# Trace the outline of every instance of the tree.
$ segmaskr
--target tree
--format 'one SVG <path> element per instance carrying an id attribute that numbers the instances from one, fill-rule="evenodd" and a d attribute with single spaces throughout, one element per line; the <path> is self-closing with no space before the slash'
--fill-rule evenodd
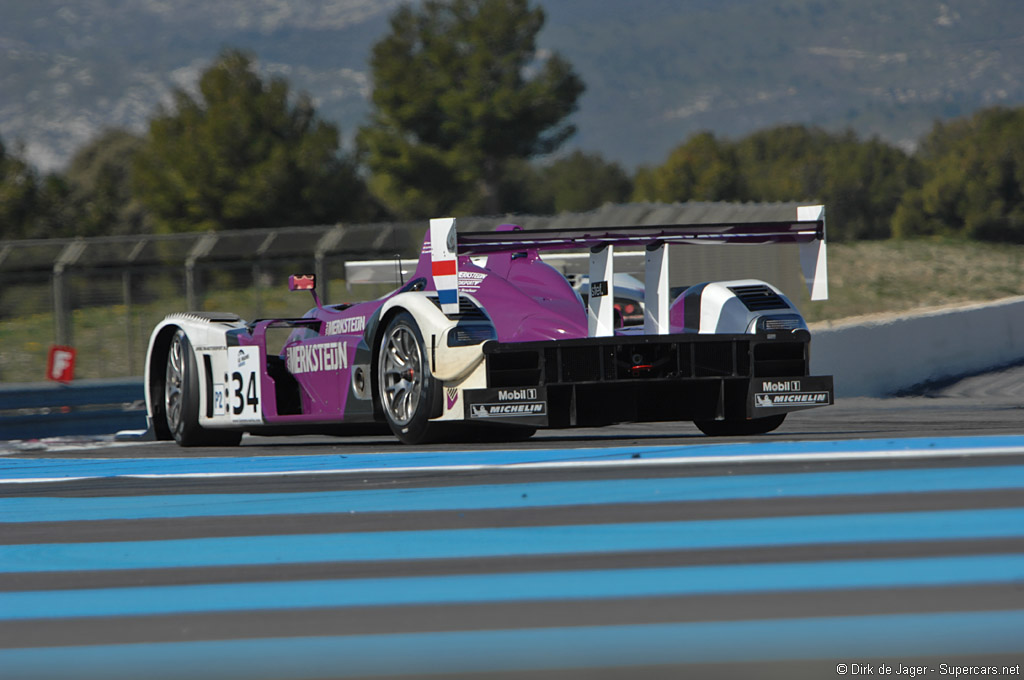
<path id="1" fill-rule="evenodd" d="M 719 141 L 711 132 L 700 132 L 670 152 L 664 164 L 655 168 L 639 168 L 635 182 L 634 199 L 641 201 L 714 201 L 743 200 L 745 193 L 741 171 L 733 144 Z"/>
<path id="2" fill-rule="evenodd" d="M 144 143 L 143 138 L 126 130 L 108 129 L 74 153 L 65 175 L 71 204 L 77 224 L 76 235 L 88 236 L 139 233 L 151 231 L 147 213 L 141 204 L 132 196 L 132 169 L 136 154 Z"/>
<path id="3" fill-rule="evenodd" d="M 628 175 L 619 164 L 606 161 L 598 154 L 590 154 L 578 150 L 566 156 L 544 165 L 531 164 L 525 161 L 509 162 L 500 189 L 503 200 L 503 211 L 524 214 L 547 214 L 590 211 L 607 203 L 623 203 L 628 201 L 632 191 L 632 183 Z"/>
<path id="4" fill-rule="evenodd" d="M 0 139 L 0 238 L 6 239 L 25 238 L 36 238 L 48 236 L 39 230 L 37 222 L 38 198 L 38 181 L 35 173 L 29 164 L 18 155 L 8 152 Z"/>
<path id="5" fill-rule="evenodd" d="M 542 169 L 541 174 L 544 185 L 553 197 L 553 212 L 580 212 L 595 209 L 606 203 L 622 203 L 628 201 L 632 190 L 632 181 L 619 164 L 606 161 L 599 155 L 575 151 L 568 156 L 557 160 Z"/>
<path id="6" fill-rule="evenodd" d="M 678 201 L 686 200 L 821 201 L 828 207 L 831 239 L 840 240 L 889 237 L 891 217 L 903 194 L 917 180 L 916 162 L 904 152 L 877 139 L 862 141 L 852 132 L 833 133 L 800 125 L 784 125 L 755 132 L 735 142 L 719 140 L 707 132 L 697 134 L 671 152 L 663 166 L 638 170 L 633 197 L 639 200 Z"/>
<path id="7" fill-rule="evenodd" d="M 344 218 L 361 218 L 369 212 L 364 190 L 351 161 L 339 155 L 339 132 L 335 126 L 318 119 L 310 97 L 302 93 L 292 103 L 287 82 L 276 77 L 266 81 L 255 72 L 252 56 L 230 49 L 200 76 L 197 99 L 182 89 L 175 90 L 171 109 L 161 108 L 149 125 L 148 137 L 134 159 L 134 194 L 152 214 L 159 231 L 171 231 L 267 227 L 334 222 Z"/>
<path id="8" fill-rule="evenodd" d="M 529 0 L 426 0 L 419 9 L 404 5 L 390 19 L 390 33 L 375 45 L 370 60 L 374 84 L 372 122 L 360 130 L 359 143 L 372 173 L 371 190 L 394 214 L 407 218 L 474 212 L 497 213 L 505 207 L 499 189 L 509 162 L 554 152 L 576 129 L 564 120 L 573 112 L 584 86 L 567 62 L 556 54 L 542 60 L 537 56 L 536 37 L 546 19 L 542 9 L 529 7 Z"/>
<path id="9" fill-rule="evenodd" d="M 845 240 L 888 238 L 891 234 L 891 218 L 904 193 L 917 181 L 917 164 L 906 153 L 875 138 L 864 141 L 851 131 L 835 133 L 801 125 L 784 125 L 755 132 L 737 142 L 737 152 L 751 199 L 765 201 L 803 201 L 820 200 L 827 206 L 830 223 L 830 239 Z"/>
<path id="10" fill-rule="evenodd" d="M 937 123 L 923 141 L 918 152 L 925 177 L 920 187 L 906 194 L 894 217 L 894 230 L 897 236 L 905 237 L 925 235 L 961 236 L 996 241 L 1024 242 L 1024 108 L 1010 109 L 998 107 L 981 111 L 971 117 L 947 123 Z"/>

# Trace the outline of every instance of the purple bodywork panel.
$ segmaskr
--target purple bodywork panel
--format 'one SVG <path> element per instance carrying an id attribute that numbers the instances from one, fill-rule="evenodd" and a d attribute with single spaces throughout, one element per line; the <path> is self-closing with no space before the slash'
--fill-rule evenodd
<path id="1" fill-rule="evenodd" d="M 518 252 L 494 252 L 480 258 L 458 257 L 459 281 L 459 293 L 473 296 L 487 312 L 493 322 L 499 342 L 519 342 L 586 337 L 588 332 L 586 312 L 579 297 L 562 274 L 541 260 L 536 250 L 529 249 Z M 430 242 L 427 236 L 413 278 L 426 278 L 426 291 L 436 290 L 431 273 Z M 519 230 L 515 225 L 500 225 L 497 232 Z"/>
<path id="2" fill-rule="evenodd" d="M 285 364 L 300 386 L 301 405 L 303 414 L 319 419 L 336 415 L 344 411 L 352 365 L 360 336 L 336 336 L 288 344 L 284 347 Z"/>
<path id="3" fill-rule="evenodd" d="M 396 291 L 379 299 L 347 306 L 316 306 L 305 314 L 306 323 L 298 320 L 258 321 L 250 333 L 239 335 L 239 344 L 258 347 L 277 369 L 263 372 L 261 384 L 264 419 L 271 424 L 339 421 L 344 417 L 356 352 L 370 319 L 388 299 L 400 293 Z M 458 284 L 460 293 L 472 296 L 483 307 L 494 325 L 498 342 L 504 343 L 586 338 L 588 334 L 587 312 L 580 297 L 561 273 L 542 261 L 536 249 L 528 248 L 521 251 L 493 251 L 474 257 L 458 255 Z M 412 280 L 424 278 L 423 292 L 435 291 L 428 232 Z M 300 413 L 279 413 L 279 381 L 297 382 Z M 283 346 L 267 347 L 267 330 L 274 327 L 294 329 Z M 671 323 L 674 333 L 682 328 L 681 305 L 672 307 Z M 618 333 L 625 335 L 643 331 L 642 327 L 618 329 Z M 518 231 L 519 227 L 502 224 L 496 232 Z"/>

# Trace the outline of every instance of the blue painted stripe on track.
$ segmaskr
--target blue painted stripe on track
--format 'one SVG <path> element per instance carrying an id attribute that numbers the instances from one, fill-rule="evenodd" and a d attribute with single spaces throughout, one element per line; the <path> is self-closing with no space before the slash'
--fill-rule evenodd
<path id="1" fill-rule="evenodd" d="M 208 612 L 306 608 L 408 605 L 679 596 L 685 595 L 894 587 L 919 587 L 993 583 L 1024 583 L 1024 554 L 840 561 L 813 563 L 787 563 L 498 574 L 246 583 L 0 593 L 0 620 L 109 616 L 162 615 Z"/>
<path id="2" fill-rule="evenodd" d="M 509 451 L 425 452 L 373 453 L 350 455 L 323 454 L 318 455 L 194 458 L 92 459 L 0 458 L 0 482 L 24 479 L 144 475 L 310 472 L 452 466 L 491 466 L 582 461 L 630 461 L 636 455 L 648 460 L 705 459 L 728 456 L 861 453 L 929 450 L 937 453 L 979 448 L 993 449 L 1024 449 L 1024 436 L 986 436 L 981 437 L 921 438 L 866 440 L 779 442 L 620 447 L 593 449 L 533 449 Z"/>
<path id="3" fill-rule="evenodd" d="M 706 663 L 799 660 L 822 660 L 822 677 L 834 677 L 837 660 L 848 663 L 859 658 L 890 658 L 894 667 L 903 659 L 918 656 L 938 656 L 932 665 L 937 676 L 945 659 L 958 655 L 1013 654 L 1024 650 L 1024 610 L 999 611 L 658 624 L 343 636 L 33 648 L 0 650 L 0 669 L 21 680 L 47 680 L 73 677 L 82 680 L 173 680 L 209 677 L 212 669 L 250 680 L 293 679 L 434 673 L 443 674 Z"/>
<path id="4" fill-rule="evenodd" d="M 24 522 L 265 515 L 276 514 L 417 511 L 531 508 L 590 504 L 643 503 L 758 498 L 787 498 L 842 494 L 873 494 L 967 490 L 1016 489 L 1024 487 L 1024 466 L 987 466 L 971 468 L 906 469 L 810 473 L 526 483 L 401 489 L 375 489 L 329 492 L 238 494 L 197 494 L 88 498 L 66 497 L 34 497 L 0 498 L 0 522 Z"/>
<path id="5" fill-rule="evenodd" d="M 932 540 L 1024 536 L 1024 509 L 1008 509 L 866 514 L 618 524 L 409 531 L 212 538 L 153 541 L 12 545 L 0 546 L 0 573 L 66 571 L 342 561 L 398 560 L 653 550 L 669 550 L 774 545 L 825 544 L 851 542 Z"/>

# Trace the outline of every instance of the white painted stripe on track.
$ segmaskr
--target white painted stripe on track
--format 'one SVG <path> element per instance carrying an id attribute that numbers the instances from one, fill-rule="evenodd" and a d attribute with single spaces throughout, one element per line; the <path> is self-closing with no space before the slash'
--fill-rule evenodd
<path id="1" fill-rule="evenodd" d="M 240 479 L 315 475 L 320 476 L 411 473 L 420 472 L 491 472 L 503 470 L 572 470 L 617 469 L 675 466 L 705 466 L 727 464 L 873 461 L 882 460 L 917 460 L 959 458 L 975 456 L 1007 456 L 1024 454 L 1024 446 L 998 447 L 975 447 L 940 449 L 935 448 L 895 450 L 743 454 L 643 458 L 642 450 L 634 449 L 640 457 L 635 458 L 604 460 L 568 460 L 495 464 L 457 464 L 387 467 L 277 470 L 265 471 L 174 472 L 162 473 L 130 473 L 106 475 L 81 475 L 62 477 L 36 477 L 0 479 L 0 484 L 32 484 L 103 479 Z M 662 446 L 651 450 L 665 450 Z M 114 459 L 103 459 L 110 463 Z"/>

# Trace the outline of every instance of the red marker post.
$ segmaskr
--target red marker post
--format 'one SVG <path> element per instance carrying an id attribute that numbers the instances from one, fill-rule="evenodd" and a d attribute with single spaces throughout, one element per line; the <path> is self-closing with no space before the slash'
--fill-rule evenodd
<path id="1" fill-rule="evenodd" d="M 63 383 L 69 383 L 73 380 L 76 351 L 73 347 L 55 345 L 50 347 L 47 366 L 47 379 Z"/>

